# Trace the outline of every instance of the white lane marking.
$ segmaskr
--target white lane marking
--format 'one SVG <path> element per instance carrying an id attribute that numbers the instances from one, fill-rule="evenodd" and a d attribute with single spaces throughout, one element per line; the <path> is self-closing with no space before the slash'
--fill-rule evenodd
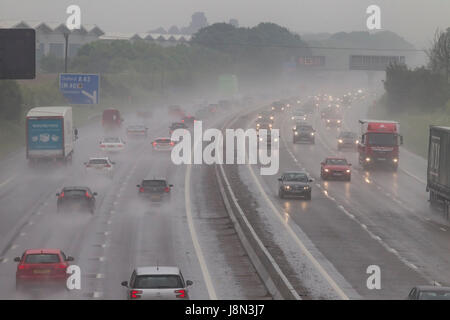
<path id="1" fill-rule="evenodd" d="M 447 231 L 447 229 L 440 227 L 440 231 L 441 230 L 445 232 Z"/>
<path id="2" fill-rule="evenodd" d="M 104 277 L 104 275 L 100 273 L 98 274 L 96 274 L 96 278 L 99 279 L 103 279 Z"/>
<path id="3" fill-rule="evenodd" d="M 413 174 L 406 170 L 401 167 L 400 166 L 401 171 L 402 171 L 419 182 L 426 185 L 427 184 L 426 181 L 425 181 Z"/>
<path id="4" fill-rule="evenodd" d="M 9 178 L 8 179 L 1 183 L 0 182 L 0 187 L 3 187 L 4 186 L 14 179 L 15 176 L 13 176 Z"/>
<path id="5" fill-rule="evenodd" d="M 103 295 L 103 293 L 101 292 L 94 292 L 93 294 L 93 298 L 101 298 Z"/>
<path id="6" fill-rule="evenodd" d="M 277 218 L 281 221 L 283 226 L 287 229 L 288 232 L 303 252 L 315 267 L 328 283 L 335 291 L 341 299 L 345 300 L 349 300 L 349 298 L 314 257 L 311 253 L 305 246 L 302 241 L 298 238 L 297 234 L 293 231 L 290 225 L 284 220 L 282 216 L 278 210 L 269 198 L 255 174 L 250 164 L 247 164 L 251 174 L 261 194 L 264 198 L 269 206 L 272 210 Z"/>
<path id="7" fill-rule="evenodd" d="M 190 188 L 191 169 L 191 165 L 187 165 L 185 176 L 185 201 L 186 213 L 188 224 L 189 229 L 193 243 L 200 266 L 210 299 L 213 300 L 217 300 L 217 296 L 207 267 L 198 239 L 193 222 L 191 207 Z"/>
<path id="8" fill-rule="evenodd" d="M 4 258 L 2 261 L 2 263 L 5 263 L 9 261 L 9 259 L 8 258 Z"/>

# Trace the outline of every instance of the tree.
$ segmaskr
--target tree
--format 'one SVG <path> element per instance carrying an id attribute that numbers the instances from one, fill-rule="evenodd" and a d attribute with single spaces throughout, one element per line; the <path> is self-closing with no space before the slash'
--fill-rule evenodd
<path id="1" fill-rule="evenodd" d="M 444 32 L 437 30 L 431 48 L 427 53 L 430 60 L 429 62 L 429 66 L 432 71 L 436 73 L 439 73 L 444 75 L 448 83 L 450 83 L 450 28 L 447 28 L 446 32 Z"/>

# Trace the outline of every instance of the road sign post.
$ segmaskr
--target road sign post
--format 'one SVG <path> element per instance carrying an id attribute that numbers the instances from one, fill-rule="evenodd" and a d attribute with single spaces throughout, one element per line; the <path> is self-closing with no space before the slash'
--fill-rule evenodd
<path id="1" fill-rule="evenodd" d="M 98 74 L 75 74 L 63 73 L 65 74 L 60 74 L 59 81 L 60 90 L 69 103 L 74 104 L 98 104 L 99 96 L 100 83 Z"/>

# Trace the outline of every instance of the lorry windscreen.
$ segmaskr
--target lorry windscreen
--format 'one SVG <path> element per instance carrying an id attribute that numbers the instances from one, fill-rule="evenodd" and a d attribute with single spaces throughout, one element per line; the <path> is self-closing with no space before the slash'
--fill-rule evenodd
<path id="1" fill-rule="evenodd" d="M 369 145 L 380 146 L 395 146 L 398 144 L 397 141 L 397 136 L 391 133 L 371 133 L 367 135 Z"/>

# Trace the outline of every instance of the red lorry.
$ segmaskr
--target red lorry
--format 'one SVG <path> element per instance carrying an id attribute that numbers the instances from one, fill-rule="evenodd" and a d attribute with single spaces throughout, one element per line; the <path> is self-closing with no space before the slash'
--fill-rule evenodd
<path id="1" fill-rule="evenodd" d="M 123 120 L 118 109 L 106 109 L 103 111 L 102 118 L 102 125 L 104 129 L 111 130 L 117 129 L 121 128 L 121 127 Z"/>
<path id="2" fill-rule="evenodd" d="M 363 167 L 365 169 L 374 165 L 391 168 L 396 171 L 398 167 L 399 159 L 399 147 L 403 142 L 403 138 L 399 132 L 399 123 L 394 121 L 372 120 L 359 120 L 361 127 L 361 135 L 358 146 L 359 158 L 359 162 Z"/>

